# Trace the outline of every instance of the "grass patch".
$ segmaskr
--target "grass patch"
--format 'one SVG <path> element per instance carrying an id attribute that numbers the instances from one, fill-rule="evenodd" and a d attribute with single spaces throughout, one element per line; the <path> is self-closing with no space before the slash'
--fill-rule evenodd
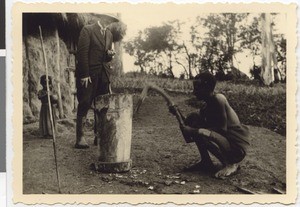
<path id="1" fill-rule="evenodd" d="M 237 113 L 242 123 L 255 126 L 264 127 L 285 136 L 286 134 L 286 84 L 277 84 L 273 87 L 262 87 L 253 82 L 242 83 L 222 82 L 218 82 L 215 90 L 217 93 L 221 93 L 225 95 L 231 105 Z M 112 84 L 114 91 L 122 92 L 126 91 L 132 93 L 140 93 L 146 83 L 151 82 L 163 88 L 167 91 L 180 93 L 191 94 L 193 88 L 192 81 L 188 80 L 170 79 L 160 78 L 153 76 L 136 76 L 138 77 L 131 76 L 127 77 L 126 76 L 119 78 L 114 78 Z M 193 96 L 187 103 L 196 108 L 200 106 L 198 102 Z"/>

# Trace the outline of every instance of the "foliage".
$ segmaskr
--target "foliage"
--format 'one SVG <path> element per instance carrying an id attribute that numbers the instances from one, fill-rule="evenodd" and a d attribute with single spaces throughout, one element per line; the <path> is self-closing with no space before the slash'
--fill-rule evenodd
<path id="1" fill-rule="evenodd" d="M 160 26 L 150 27 L 139 33 L 138 37 L 128 42 L 127 51 L 129 54 L 136 57 L 136 65 L 140 66 L 142 71 L 160 76 L 173 77 L 173 68 L 182 69 L 179 77 L 192 79 L 194 75 L 205 71 L 209 71 L 217 76 L 221 80 L 236 79 L 243 75 L 234 63 L 236 53 L 249 53 L 253 58 L 253 67 L 256 66 L 254 59 L 261 55 L 261 45 L 262 41 L 261 34 L 261 14 L 237 13 L 212 13 L 207 15 L 203 14 L 196 18 L 195 22 L 182 22 L 178 20 L 167 22 Z M 280 75 L 285 79 L 286 40 L 284 34 L 274 34 L 274 39 L 277 58 L 279 63 L 278 67 Z M 190 24 L 188 37 L 183 35 L 183 26 Z M 272 26 L 274 25 L 276 14 L 272 14 L 273 20 Z"/>
<path id="2" fill-rule="evenodd" d="M 250 71 L 254 79 L 256 79 L 263 84 L 263 81 L 261 77 L 261 67 L 255 64 L 255 56 L 261 55 L 262 51 L 262 34 L 261 27 L 262 29 L 261 20 L 261 15 L 257 16 L 254 16 L 251 21 L 249 25 L 241 25 L 240 28 L 241 32 L 239 36 L 241 40 L 241 47 L 244 49 L 250 49 L 253 59 L 253 67 Z M 281 81 L 285 83 L 286 67 L 286 40 L 283 34 L 273 34 L 273 41 L 275 45 L 276 61 L 277 69 L 275 66 L 274 70 L 278 72 L 281 77 Z M 276 17 L 276 13 L 271 15 L 273 19 L 271 25 L 274 26 L 275 19 Z M 275 76 L 275 82 L 278 81 L 276 75 Z"/>
<path id="3" fill-rule="evenodd" d="M 112 33 L 113 37 L 113 42 L 117 42 L 122 40 L 126 34 L 127 26 L 127 25 L 122 22 L 114 22 L 110 24 L 109 23 L 108 27 Z"/>
<path id="4" fill-rule="evenodd" d="M 286 132 L 286 86 L 282 84 L 275 85 L 274 87 L 260 87 L 259 85 L 249 84 L 228 84 L 223 82 L 218 84 L 217 88 L 217 92 L 223 93 L 227 98 L 234 109 L 235 109 L 243 123 L 268 128 L 285 136 Z"/>
<path id="5" fill-rule="evenodd" d="M 147 49 L 143 35 L 143 33 L 141 32 L 139 32 L 138 36 L 127 42 L 125 42 L 124 47 L 125 51 L 130 55 L 135 57 L 136 60 L 135 60 L 134 64 L 139 66 L 141 70 L 141 72 L 145 72 L 149 62 L 153 60 L 154 58 L 154 57 Z"/>
<path id="6" fill-rule="evenodd" d="M 204 51 L 200 60 L 201 64 L 201 70 L 209 70 L 213 73 L 218 71 L 225 72 L 230 69 L 233 65 L 233 57 L 240 49 L 239 45 L 237 45 L 238 41 L 238 36 L 240 31 L 238 27 L 241 23 L 248 15 L 245 13 L 222 13 L 220 14 L 211 14 L 204 18 L 198 17 L 196 27 L 203 27 L 208 30 L 205 34 L 200 47 L 203 48 Z M 197 35 L 197 33 L 194 34 Z"/>
<path id="7" fill-rule="evenodd" d="M 261 31 L 259 23 L 261 20 L 260 21 L 260 16 L 256 17 L 257 16 L 253 17 L 253 18 L 251 23 L 246 25 L 240 25 L 240 28 L 241 32 L 239 33 L 239 37 L 241 40 L 241 47 L 245 49 L 250 49 L 251 53 L 253 57 L 253 61 L 254 63 L 254 58 L 256 55 L 260 55 L 260 48 L 262 43 L 261 36 Z"/>
<path id="8" fill-rule="evenodd" d="M 228 81 L 230 82 L 217 82 L 216 88 L 215 92 L 224 94 L 227 98 L 229 102 L 237 113 L 242 123 L 262 127 L 268 128 L 282 135 L 286 134 L 286 84 L 278 84 L 273 87 L 261 87 L 253 81 L 249 81 L 244 83 L 235 83 Z M 171 93 L 175 96 L 178 94 L 189 94 L 190 99 L 186 103 L 194 107 L 199 107 L 201 103 L 191 96 L 193 87 L 191 80 L 185 80 L 165 78 L 159 78 L 155 76 L 144 75 L 131 73 L 123 77 L 114 79 L 112 83 L 113 91 L 118 92 L 136 92 L 140 93 L 145 85 L 146 82 L 151 82 Z"/>
<path id="9" fill-rule="evenodd" d="M 147 28 L 143 31 L 140 31 L 137 37 L 134 38 L 125 43 L 124 47 L 126 52 L 130 55 L 136 57 L 135 65 L 139 66 L 142 72 L 148 71 L 150 73 L 158 75 L 163 75 L 174 78 L 173 67 L 173 60 L 179 48 L 179 46 L 177 42 L 177 38 L 180 33 L 180 28 L 181 24 L 177 19 L 176 21 L 168 22 L 160 26 L 155 26 Z"/>

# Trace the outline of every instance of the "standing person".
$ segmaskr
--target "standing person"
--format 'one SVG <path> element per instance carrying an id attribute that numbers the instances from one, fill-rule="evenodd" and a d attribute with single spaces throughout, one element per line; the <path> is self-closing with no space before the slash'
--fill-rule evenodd
<path id="1" fill-rule="evenodd" d="M 213 75 L 209 73 L 203 73 L 196 76 L 193 83 L 194 87 L 194 94 L 198 100 L 202 100 L 206 103 L 206 107 L 198 113 L 193 113 L 185 119 L 185 125 L 180 127 L 185 138 L 188 138 L 196 143 L 201 156 L 201 161 L 198 163 L 186 169 L 187 171 L 210 170 L 214 170 L 214 166 L 208 152 L 210 152 L 223 164 L 222 169 L 215 173 L 215 177 L 222 178 L 229 176 L 237 171 L 239 167 L 239 163 L 245 158 L 249 144 L 249 132 L 248 127 L 240 123 L 238 116 L 228 102 L 225 96 L 214 92 L 216 81 Z M 170 106 L 170 112 L 175 113 L 175 106 Z"/>
<path id="2" fill-rule="evenodd" d="M 48 95 L 47 88 L 46 75 L 42 75 L 40 78 L 40 84 L 41 84 L 43 88 L 39 91 L 38 92 L 38 97 L 42 103 L 40 113 L 39 125 L 39 129 L 41 134 L 44 138 L 52 138 L 53 133 L 52 132 L 52 127 L 50 117 L 50 112 L 48 102 Z M 58 100 L 56 95 L 52 94 L 52 87 L 53 89 L 52 81 L 52 77 L 48 76 L 49 85 L 50 99 L 52 111 L 53 123 L 54 127 L 54 131 L 56 131 L 56 120 L 54 104 L 57 104 L 57 100 Z"/>
<path id="3" fill-rule="evenodd" d="M 77 97 L 78 101 L 76 128 L 76 141 L 75 148 L 84 149 L 89 147 L 84 137 L 84 132 L 83 128 L 87 113 L 95 97 L 99 95 L 107 94 L 111 92 L 110 85 L 110 74 L 112 69 L 110 63 L 115 53 L 112 49 L 113 36 L 108 28 L 104 28 L 100 20 L 95 23 L 90 25 L 84 26 L 80 33 L 78 44 L 77 57 L 76 78 Z M 96 137 L 94 143 L 97 144 Z"/>

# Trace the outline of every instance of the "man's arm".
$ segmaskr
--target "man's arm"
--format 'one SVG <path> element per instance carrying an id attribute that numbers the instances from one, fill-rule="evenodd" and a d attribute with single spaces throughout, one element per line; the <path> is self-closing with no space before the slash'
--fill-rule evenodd
<path id="1" fill-rule="evenodd" d="M 77 75 L 80 79 L 89 77 L 89 55 L 90 39 L 89 32 L 87 28 L 85 27 L 81 30 L 78 43 L 77 58 L 78 62 Z"/>
<path id="2" fill-rule="evenodd" d="M 218 94 L 214 97 L 216 97 L 215 107 L 218 114 L 218 119 L 216 121 L 216 127 L 215 125 L 216 131 L 222 130 L 220 131 L 226 132 L 227 130 L 227 113 L 226 108 L 227 100 L 225 96 L 221 94 Z"/>
<path id="3" fill-rule="evenodd" d="M 221 94 L 217 94 L 215 98 L 216 98 L 212 105 L 209 107 L 213 107 L 216 113 L 217 113 L 217 117 L 213 116 L 214 119 L 216 119 L 216 125 L 213 127 L 208 129 L 204 128 L 193 128 L 185 125 L 181 126 L 181 130 L 184 136 L 187 137 L 195 137 L 199 135 L 210 137 L 213 131 L 222 134 L 227 131 L 227 117 L 226 106 L 227 100 L 225 96 Z M 206 116 L 210 116 L 209 114 Z"/>

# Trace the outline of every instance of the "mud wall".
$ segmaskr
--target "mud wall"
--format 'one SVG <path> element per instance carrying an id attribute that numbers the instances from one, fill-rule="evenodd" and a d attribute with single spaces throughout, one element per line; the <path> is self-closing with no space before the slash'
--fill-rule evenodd
<path id="1" fill-rule="evenodd" d="M 23 38 L 23 84 L 23 122 L 28 123 L 36 121 L 39 119 L 39 113 L 41 104 L 37 96 L 37 92 L 43 87 L 39 84 L 40 76 L 46 74 L 44 61 L 43 57 L 43 53 L 39 37 L 31 36 L 27 36 Z M 60 83 L 64 114 L 68 116 L 71 112 L 72 114 L 74 97 L 72 94 L 72 90 L 75 90 L 70 87 L 68 75 L 68 69 L 69 52 L 64 42 L 60 39 L 60 55 L 59 59 L 60 67 L 60 73 L 58 73 L 57 68 L 57 42 L 55 36 L 44 37 L 44 44 L 45 48 L 48 67 L 49 75 L 53 76 L 53 92 L 57 95 L 57 76 L 60 76 L 61 83 Z"/>

